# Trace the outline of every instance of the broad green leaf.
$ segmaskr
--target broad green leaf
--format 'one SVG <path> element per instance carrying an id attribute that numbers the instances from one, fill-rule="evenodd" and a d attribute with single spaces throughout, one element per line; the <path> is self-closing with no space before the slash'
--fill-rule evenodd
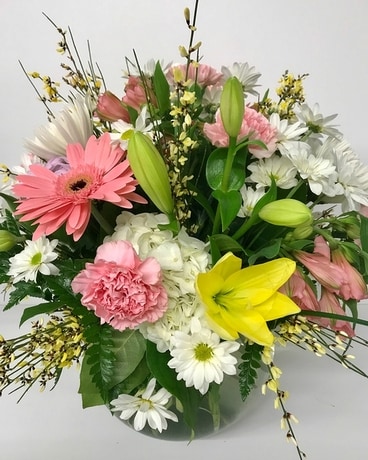
<path id="1" fill-rule="evenodd" d="M 269 245 L 262 248 L 258 251 L 251 255 L 248 259 L 248 261 L 249 265 L 253 265 L 256 261 L 259 258 L 274 259 L 279 253 L 282 241 L 282 239 L 278 239 L 271 242 L 273 243 Z"/>
<path id="2" fill-rule="evenodd" d="M 111 338 L 113 343 L 112 350 L 115 356 L 114 367 L 110 382 L 110 388 L 124 381 L 127 377 L 133 373 L 141 361 L 146 351 L 146 341 L 139 331 L 129 329 L 122 332 L 115 330 L 112 331 Z"/>
<path id="3" fill-rule="evenodd" d="M 87 360 L 87 356 L 85 356 L 82 362 L 80 373 L 80 383 L 78 392 L 81 394 L 82 400 L 82 407 L 85 408 L 105 404 L 105 400 L 101 395 L 101 393 L 95 382 L 91 379 L 91 367 Z"/>
<path id="4" fill-rule="evenodd" d="M 206 176 L 208 184 L 212 190 L 220 190 L 222 185 L 224 170 L 228 155 L 228 149 L 224 148 L 218 148 L 211 153 L 207 161 L 206 170 Z M 229 182 L 226 190 L 239 190 L 244 185 L 245 179 L 245 166 L 246 156 L 243 151 L 239 151 L 234 157 Z"/>
<path id="5" fill-rule="evenodd" d="M 215 243 L 219 251 L 223 253 L 231 251 L 232 252 L 242 252 L 246 255 L 246 250 L 235 240 L 231 237 L 225 234 L 216 234 L 209 237 L 211 243 Z M 211 253 L 212 255 L 212 250 Z"/>
<path id="6" fill-rule="evenodd" d="M 170 108 L 170 88 L 167 80 L 163 72 L 159 61 L 157 61 L 154 72 L 153 77 L 153 83 L 155 94 L 157 101 L 159 109 L 160 114 L 162 115 L 167 112 Z"/>
<path id="7" fill-rule="evenodd" d="M 222 227 L 222 231 L 226 230 L 233 221 L 236 218 L 242 203 L 242 199 L 241 195 L 239 191 L 233 190 L 227 192 L 223 192 L 220 190 L 216 190 L 211 194 L 218 200 L 220 208 L 220 212 Z"/>
<path id="8" fill-rule="evenodd" d="M 123 381 L 117 385 L 112 388 L 110 392 L 110 400 L 116 398 L 120 394 L 131 394 L 136 392 L 143 384 L 148 378 L 150 374 L 147 364 L 145 356 L 133 372 Z"/>

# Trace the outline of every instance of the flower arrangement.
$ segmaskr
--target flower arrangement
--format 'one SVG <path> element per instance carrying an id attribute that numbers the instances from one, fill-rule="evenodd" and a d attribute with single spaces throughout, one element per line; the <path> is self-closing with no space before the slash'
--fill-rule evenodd
<path id="1" fill-rule="evenodd" d="M 368 325 L 359 315 L 358 302 L 368 297 L 368 167 L 362 163 L 333 123 L 335 115 L 325 117 L 305 102 L 303 82 L 307 75 L 282 74 L 274 100 L 267 89 L 261 96 L 258 83 L 260 74 L 246 63 L 215 69 L 201 62 L 201 42 L 195 43 L 197 0 L 193 18 L 187 8 L 183 14 L 190 33 L 189 47 L 180 46 L 182 65 L 150 61 L 143 67 L 135 55 L 125 74 L 126 83 L 120 96 L 109 91 L 99 67 L 82 64 L 71 33 L 55 26 L 60 36 L 58 51 L 66 57 L 64 89 L 50 77 L 34 72 L 26 74 L 47 111 L 48 122 L 25 146 L 27 151 L 18 167 L 3 167 L 0 278 L 8 295 L 6 310 L 31 297 L 39 300 L 22 312 L 21 324 L 31 320 L 30 332 L 13 339 L 0 339 L 0 390 L 27 390 L 38 381 L 43 390 L 49 382 L 57 383 L 64 369 L 80 362 L 80 391 L 84 407 L 103 404 L 139 431 L 148 427 L 160 434 L 183 417 L 191 438 L 196 436 L 198 411 L 204 406 L 209 410 L 215 430 L 222 424 L 221 389 L 227 377 L 236 380 L 241 398 L 245 401 L 257 381 L 257 373 L 262 365 L 267 373 L 261 389 L 275 392 L 275 406 L 280 408 L 287 437 L 295 442 L 299 458 L 303 457 L 292 426 L 294 418 L 286 408 L 287 392 L 281 389 L 277 356 L 278 346 L 294 345 L 334 359 L 355 372 L 367 375 L 352 362 L 349 347 L 367 343 L 357 335 L 356 325 Z"/>

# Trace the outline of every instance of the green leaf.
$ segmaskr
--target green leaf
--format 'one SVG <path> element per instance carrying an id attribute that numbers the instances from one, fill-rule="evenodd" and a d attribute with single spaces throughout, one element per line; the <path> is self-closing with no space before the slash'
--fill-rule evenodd
<path id="1" fill-rule="evenodd" d="M 42 289 L 35 284 L 23 281 L 20 281 L 14 285 L 14 290 L 11 291 L 9 295 L 9 300 L 3 310 L 7 310 L 18 304 L 24 300 L 25 298 L 30 297 L 43 298 L 44 296 Z"/>
<path id="2" fill-rule="evenodd" d="M 242 203 L 242 198 L 240 192 L 235 190 L 231 190 L 227 192 L 224 192 L 220 190 L 216 190 L 211 194 L 217 199 L 219 203 L 221 220 L 222 226 L 222 231 L 226 230 L 233 221 L 236 218 Z"/>
<path id="3" fill-rule="evenodd" d="M 26 308 L 24 310 L 20 320 L 20 326 L 26 321 L 38 315 L 53 313 L 54 312 L 65 305 L 61 302 L 54 301 L 56 302 L 49 302 L 41 303 L 41 304 Z"/>
<path id="4" fill-rule="evenodd" d="M 360 228 L 360 238 L 362 249 L 363 251 L 367 253 L 368 251 L 368 218 L 362 215 L 360 217 L 361 221 Z"/>
<path id="5" fill-rule="evenodd" d="M 112 388 L 110 392 L 110 400 L 116 398 L 120 394 L 131 394 L 139 389 L 147 379 L 150 374 L 147 364 L 145 356 L 133 372 L 123 381 L 117 385 Z"/>
<path id="6" fill-rule="evenodd" d="M 217 251 L 218 257 L 215 259 L 217 260 L 221 257 L 221 253 L 232 252 L 243 252 L 246 256 L 246 250 L 235 240 L 231 237 L 225 234 L 216 234 L 209 237 L 209 239 L 211 246 L 211 254 L 213 259 L 213 254 L 212 249 L 214 245 Z"/>
<path id="7" fill-rule="evenodd" d="M 194 434 L 197 421 L 197 414 L 201 399 L 200 393 L 192 387 L 187 388 L 183 380 L 177 380 L 177 375 L 174 369 L 169 368 L 168 363 L 171 358 L 169 352 L 163 353 L 158 352 L 155 344 L 147 340 L 147 352 L 146 354 L 147 364 L 152 374 L 161 386 L 165 388 L 181 402 L 184 411 L 183 414 L 185 421 Z"/>
<path id="8" fill-rule="evenodd" d="M 228 149 L 224 148 L 218 148 L 211 153 L 207 161 L 206 170 L 206 176 L 208 184 L 212 190 L 220 190 L 222 185 L 223 175 L 228 154 Z M 234 157 L 227 190 L 237 191 L 244 185 L 245 179 L 245 166 L 246 156 L 243 151 L 239 151 Z"/>
<path id="9" fill-rule="evenodd" d="M 159 109 L 159 113 L 162 115 L 169 111 L 170 107 L 170 88 L 167 80 L 163 72 L 159 61 L 157 61 L 154 72 L 153 77 L 153 83 L 155 95 L 156 96 Z"/>
<path id="10" fill-rule="evenodd" d="M 263 346 L 254 343 L 252 344 L 246 343 L 244 346 L 244 352 L 241 357 L 242 361 L 239 365 L 239 377 L 240 393 L 243 401 L 247 398 L 256 381 L 257 377 L 257 372 L 260 367 L 261 359 L 261 354 Z"/>
<path id="11" fill-rule="evenodd" d="M 113 329 L 111 337 L 113 343 L 112 350 L 115 356 L 113 372 L 110 379 L 110 388 L 122 382 L 130 375 L 134 372 L 144 356 L 146 349 L 146 341 L 138 330 L 126 330 L 122 332 Z"/>
<path id="12" fill-rule="evenodd" d="M 248 260 L 249 265 L 253 265 L 256 261 L 258 258 L 262 258 L 271 259 L 275 258 L 279 253 L 282 241 L 282 239 L 279 239 L 275 240 L 269 245 L 260 249 L 249 257 Z"/>
<path id="13" fill-rule="evenodd" d="M 87 360 L 87 356 L 85 356 L 82 362 L 80 373 L 80 383 L 78 392 L 82 395 L 82 407 L 85 408 L 105 404 L 105 400 L 104 400 L 98 387 L 91 377 L 91 366 Z"/>
<path id="14" fill-rule="evenodd" d="M 359 318 L 353 317 L 355 316 L 342 315 L 331 313 L 317 311 L 309 310 L 301 310 L 299 314 L 305 316 L 312 317 L 314 316 L 318 317 L 329 318 L 333 320 L 341 320 L 350 322 L 354 324 L 360 324 L 366 326 L 368 326 L 368 320 L 366 320 Z"/>

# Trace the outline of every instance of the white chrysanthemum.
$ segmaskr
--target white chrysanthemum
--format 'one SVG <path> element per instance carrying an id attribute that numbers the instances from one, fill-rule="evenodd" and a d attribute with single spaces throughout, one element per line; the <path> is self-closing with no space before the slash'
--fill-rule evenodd
<path id="1" fill-rule="evenodd" d="M 27 149 L 32 153 L 47 161 L 56 156 L 66 156 L 66 147 L 68 144 L 79 143 L 84 147 L 90 137 L 93 133 L 93 126 L 91 114 L 92 110 L 92 102 L 88 97 L 84 98 L 79 96 L 71 101 L 66 108 L 56 115 L 54 119 L 47 125 L 39 128 L 34 139 L 32 140 L 27 139 L 24 144 Z"/>
<path id="2" fill-rule="evenodd" d="M 233 76 L 237 77 L 242 84 L 244 92 L 254 95 L 258 95 L 258 92 L 254 89 L 257 85 L 257 81 L 262 74 L 256 71 L 255 67 L 250 67 L 248 63 L 239 63 L 235 62 L 231 67 L 222 66 L 221 71 L 226 79 L 227 79 Z"/>
<path id="3" fill-rule="evenodd" d="M 59 241 L 55 239 L 50 242 L 44 235 L 35 241 L 26 241 L 26 245 L 24 249 L 13 257 L 9 259 L 10 265 L 8 275 L 14 277 L 13 282 L 16 283 L 21 280 L 30 281 L 36 281 L 38 271 L 44 275 L 56 275 L 59 273 L 59 269 L 53 264 L 51 262 L 57 259 L 58 255 L 54 251 Z"/>
<path id="4" fill-rule="evenodd" d="M 282 156 L 273 155 L 269 158 L 261 159 L 250 164 L 247 168 L 252 172 L 248 180 L 256 184 L 256 188 L 265 187 L 269 187 L 271 184 L 273 179 L 278 187 L 282 189 L 289 189 L 297 185 L 298 182 L 296 178 L 297 170 L 291 161 L 287 158 Z"/>
<path id="5" fill-rule="evenodd" d="M 165 215 L 144 213 L 136 215 L 124 210 L 118 217 L 115 232 L 106 240 L 125 240 L 131 242 L 140 258 L 154 257 L 160 264 L 162 271 L 162 281 L 168 295 L 168 307 L 163 317 L 153 323 L 143 323 L 138 328 L 144 336 L 156 344 L 159 351 L 163 352 L 169 349 L 171 336 L 176 330 L 189 331 L 191 318 L 196 316 L 205 324 L 203 308 L 197 297 L 195 290 L 195 282 L 197 275 L 208 270 L 210 259 L 208 248 L 202 241 L 189 236 L 183 228 L 175 237 L 171 231 L 158 229 L 158 224 L 168 224 L 168 219 Z"/>
<path id="6" fill-rule="evenodd" d="M 295 142 L 289 145 L 287 150 L 282 146 L 280 146 L 280 152 L 289 158 L 294 166 L 297 170 L 301 178 L 308 181 L 309 186 L 312 192 L 317 195 L 324 194 L 331 197 L 337 195 L 336 180 L 337 175 L 336 168 L 331 159 L 322 157 L 322 153 L 313 155 L 311 148 L 308 144 L 301 142 Z"/>
<path id="7" fill-rule="evenodd" d="M 272 113 L 269 119 L 271 125 L 276 129 L 277 143 L 279 144 L 288 141 L 296 140 L 300 139 L 300 136 L 305 133 L 308 129 L 306 126 L 302 126 L 302 122 L 289 123 L 289 120 L 285 119 L 280 119 L 279 113 Z"/>
<path id="8" fill-rule="evenodd" d="M 140 431 L 145 427 L 146 423 L 153 429 L 157 429 L 160 433 L 168 428 L 167 419 L 177 422 L 178 420 L 177 415 L 165 407 L 168 403 L 172 395 L 164 388 L 159 389 L 154 395 L 156 381 L 153 377 L 149 382 L 145 390 L 139 392 L 134 396 L 123 394 L 119 395 L 118 398 L 111 401 L 112 409 L 113 412 L 121 412 L 119 416 L 122 420 L 128 420 L 135 414 L 134 422 L 133 426 L 136 431 Z"/>
<path id="9" fill-rule="evenodd" d="M 194 386 L 201 394 L 205 394 L 209 388 L 209 384 L 213 382 L 220 384 L 223 380 L 224 374 L 235 375 L 237 360 L 232 354 L 239 349 L 240 343 L 233 341 L 221 341 L 218 335 L 208 329 L 201 329 L 190 334 L 178 331 L 173 334 L 172 341 L 172 347 L 170 351 L 172 358 L 168 363 L 168 366 L 176 371 L 178 380 L 184 380 L 187 387 Z"/>
<path id="10" fill-rule="evenodd" d="M 336 118 L 337 114 L 330 115 L 325 117 L 320 113 L 319 104 L 315 104 L 312 109 L 306 104 L 302 104 L 299 108 L 299 110 L 294 110 L 297 117 L 310 131 L 313 135 L 318 137 L 322 134 L 333 137 L 338 138 L 342 136 L 341 132 L 337 129 L 335 125 L 329 123 Z"/>
<path id="11" fill-rule="evenodd" d="M 238 217 L 246 217 L 251 215 L 255 206 L 259 200 L 265 193 L 265 190 L 262 186 L 255 190 L 252 188 L 244 185 L 240 190 L 242 198 L 242 205 L 238 213 Z"/>
<path id="12" fill-rule="evenodd" d="M 212 85 L 206 87 L 204 93 L 203 97 L 202 102 L 204 106 L 212 106 L 217 108 L 220 102 L 221 96 L 223 89 L 224 88 L 220 85 Z M 214 108 L 214 112 L 216 111 Z"/>
<path id="13" fill-rule="evenodd" d="M 335 165 L 337 173 L 336 186 L 337 201 L 341 202 L 342 211 L 345 212 L 353 210 L 359 210 L 361 205 L 368 206 L 368 166 L 362 163 L 356 153 L 352 150 L 350 145 L 345 140 L 339 141 L 335 139 L 330 139 L 325 145 L 323 152 L 325 156 L 328 156 Z"/>
<path id="14" fill-rule="evenodd" d="M 112 131 L 110 135 L 112 141 L 119 142 L 120 146 L 123 150 L 127 150 L 128 144 L 129 139 L 133 131 L 137 131 L 142 132 L 152 138 L 154 131 L 154 126 L 150 121 L 150 117 L 147 106 L 144 106 L 141 111 L 137 117 L 134 125 L 131 124 L 122 120 L 117 121 L 112 123 Z"/>

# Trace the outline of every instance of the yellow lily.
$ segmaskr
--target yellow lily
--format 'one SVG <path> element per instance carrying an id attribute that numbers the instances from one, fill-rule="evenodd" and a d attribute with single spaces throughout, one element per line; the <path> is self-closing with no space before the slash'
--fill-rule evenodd
<path id="1" fill-rule="evenodd" d="M 240 334 L 254 342 L 266 346 L 272 346 L 274 339 L 273 335 L 267 326 L 267 322 L 297 313 L 301 310 L 290 298 L 277 291 L 294 272 L 296 266 L 295 262 L 287 258 L 282 258 L 241 269 L 242 260 L 230 252 L 222 257 L 209 272 L 198 274 L 196 282 L 196 289 L 206 309 L 206 314 L 210 327 L 222 338 L 226 340 L 236 340 Z"/>

